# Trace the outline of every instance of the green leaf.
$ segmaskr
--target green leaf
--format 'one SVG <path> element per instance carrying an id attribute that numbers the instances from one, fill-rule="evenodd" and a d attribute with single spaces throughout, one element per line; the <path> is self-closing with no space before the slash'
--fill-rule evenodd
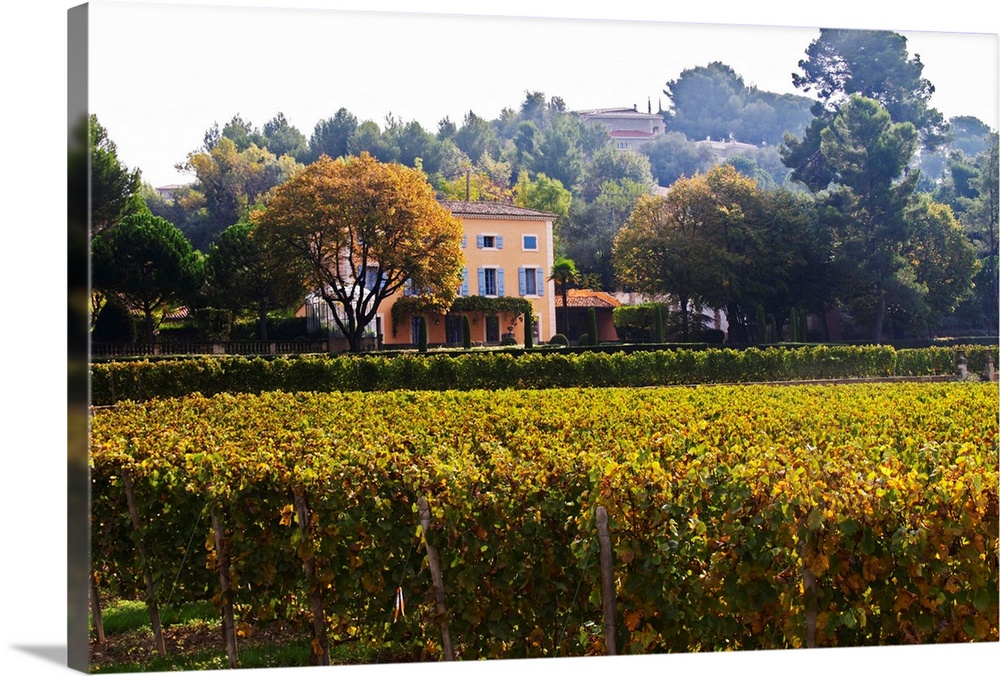
<path id="1" fill-rule="evenodd" d="M 809 530 L 817 530 L 823 524 L 823 510 L 820 508 L 814 508 L 807 517 L 806 525 Z"/>

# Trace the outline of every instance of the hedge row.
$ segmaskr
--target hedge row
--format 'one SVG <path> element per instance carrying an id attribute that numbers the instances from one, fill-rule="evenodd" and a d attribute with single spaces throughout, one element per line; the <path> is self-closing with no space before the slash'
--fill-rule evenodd
<path id="1" fill-rule="evenodd" d="M 343 391 L 517 389 L 541 389 L 555 387 L 634 387 L 714 383 L 736 383 L 796 380 L 942 375 L 955 374 L 955 349 L 945 348 L 898 350 L 888 346 L 822 346 L 797 348 L 672 350 L 626 353 L 586 352 L 567 354 L 552 351 L 523 353 L 481 352 L 449 354 L 346 355 L 334 357 L 320 355 L 274 358 L 212 357 L 172 360 L 111 362 L 92 365 L 92 403 L 106 406 L 122 400 L 144 401 L 155 398 L 174 397 L 199 392 L 207 396 L 223 392 L 256 393 L 267 391 Z M 997 346 L 970 346 L 965 349 L 970 374 L 982 373 L 989 357 L 997 361 Z"/>

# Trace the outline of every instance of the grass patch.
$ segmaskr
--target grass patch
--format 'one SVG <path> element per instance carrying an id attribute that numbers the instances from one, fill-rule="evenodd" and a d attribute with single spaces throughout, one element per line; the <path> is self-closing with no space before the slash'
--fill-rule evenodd
<path id="1" fill-rule="evenodd" d="M 102 608 L 102 618 L 106 636 L 119 635 L 150 628 L 151 623 L 148 609 L 144 601 L 117 600 Z M 180 608 L 174 607 L 160 608 L 161 625 L 165 627 L 175 625 L 196 622 L 211 622 L 219 619 L 219 614 L 208 600 L 183 604 Z M 95 636 L 95 630 L 91 619 L 90 630 L 91 636 Z"/>
<path id="2" fill-rule="evenodd" d="M 107 604 L 103 611 L 107 642 L 103 645 L 98 645 L 92 631 L 90 672 L 95 673 L 123 673 L 212 670 L 229 668 L 219 614 L 209 601 L 183 604 L 180 608 L 160 609 L 167 655 L 161 657 L 155 649 L 148 611 L 144 602 L 119 600 Z M 240 668 L 277 668 L 307 666 L 311 663 L 311 644 L 308 634 L 282 623 L 274 623 L 253 630 L 250 636 L 238 639 Z M 331 646 L 331 663 L 336 664 L 364 664 L 405 661 L 413 657 L 387 646 L 381 652 L 364 642 L 350 641 Z"/>

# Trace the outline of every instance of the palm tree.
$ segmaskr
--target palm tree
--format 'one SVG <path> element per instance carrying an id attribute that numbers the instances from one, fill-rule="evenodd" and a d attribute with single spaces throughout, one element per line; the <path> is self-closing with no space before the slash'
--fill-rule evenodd
<path id="1" fill-rule="evenodd" d="M 568 337 L 569 331 L 568 318 L 568 303 L 567 299 L 569 287 L 578 281 L 578 272 L 574 261 L 566 257 L 560 257 L 553 263 L 552 273 L 549 279 L 554 281 L 561 295 L 563 303 L 563 334 Z"/>

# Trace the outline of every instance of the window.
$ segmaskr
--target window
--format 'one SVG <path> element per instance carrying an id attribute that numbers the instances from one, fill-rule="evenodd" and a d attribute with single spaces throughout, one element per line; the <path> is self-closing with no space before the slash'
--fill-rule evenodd
<path id="1" fill-rule="evenodd" d="M 538 251 L 538 239 L 537 235 L 529 235 L 527 234 L 522 236 L 522 240 L 523 244 L 522 248 L 526 251 Z"/>
<path id="2" fill-rule="evenodd" d="M 367 267 L 362 268 L 365 280 L 364 286 L 367 291 L 376 290 L 380 291 L 386 285 L 387 281 L 382 275 L 380 269 L 376 267 Z"/>
<path id="3" fill-rule="evenodd" d="M 496 269 L 488 268 L 484 270 L 484 284 L 483 295 L 497 295 L 497 282 Z"/>
<path id="4" fill-rule="evenodd" d="M 486 342 L 496 343 L 500 341 L 500 331 L 499 316 L 489 316 L 485 318 Z"/>
<path id="5" fill-rule="evenodd" d="M 540 296 L 544 295 L 544 288 L 545 284 L 544 273 L 542 269 L 537 267 L 521 267 L 518 271 L 519 291 L 521 296 Z"/>
<path id="6" fill-rule="evenodd" d="M 446 332 L 446 340 L 448 344 L 457 345 L 463 343 L 462 324 L 462 315 L 447 314 L 445 318 Z"/>
<path id="7" fill-rule="evenodd" d="M 504 281 L 504 272 L 502 268 L 494 267 L 478 268 L 479 295 L 486 296 L 505 296 Z"/>
<path id="8" fill-rule="evenodd" d="M 523 295 L 537 295 L 536 279 L 534 274 L 528 274 L 534 271 L 526 271 L 525 280 L 525 290 Z"/>
<path id="9" fill-rule="evenodd" d="M 477 248 L 482 249 L 503 249 L 503 237 L 495 234 L 481 234 L 477 236 Z"/>

